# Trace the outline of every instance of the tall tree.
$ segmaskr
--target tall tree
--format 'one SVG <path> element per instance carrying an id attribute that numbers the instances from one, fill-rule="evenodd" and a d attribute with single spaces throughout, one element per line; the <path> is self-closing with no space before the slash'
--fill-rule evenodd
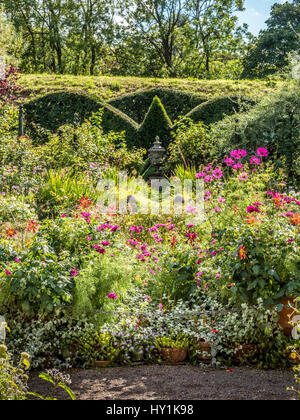
<path id="1" fill-rule="evenodd" d="M 273 5 L 270 18 L 266 21 L 267 29 L 260 32 L 258 40 L 244 60 L 244 66 L 243 77 L 263 77 L 277 72 L 285 67 L 288 63 L 288 57 L 290 53 L 299 49 L 300 17 L 300 0 L 295 0 L 291 3 L 287 2 L 283 4 L 277 3 Z"/>
<path id="2" fill-rule="evenodd" d="M 218 45 L 231 36 L 236 27 L 237 19 L 235 12 L 243 10 L 243 0 L 189 0 L 187 5 L 188 7 L 188 12 L 193 30 L 193 36 L 192 40 L 197 51 L 202 52 L 205 60 L 205 68 L 208 75 L 210 72 L 210 63 L 212 56 Z"/>
<path id="3" fill-rule="evenodd" d="M 198 51 L 198 62 L 205 60 L 206 71 L 209 75 L 211 58 L 218 42 L 229 36 L 236 28 L 237 19 L 235 12 L 243 9 L 243 0 L 126 0 L 123 14 L 127 20 L 126 30 L 131 29 L 131 36 L 140 37 L 155 50 L 161 63 L 165 66 L 170 76 L 177 76 L 178 68 L 191 52 Z"/>

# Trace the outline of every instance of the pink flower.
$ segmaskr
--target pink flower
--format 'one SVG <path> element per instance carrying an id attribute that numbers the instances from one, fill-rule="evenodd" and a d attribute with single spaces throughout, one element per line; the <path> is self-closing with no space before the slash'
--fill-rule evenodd
<path id="1" fill-rule="evenodd" d="M 247 207 L 247 212 L 250 213 L 250 214 L 255 212 L 260 213 L 260 209 L 257 207 L 253 205 L 251 205 Z"/>
<path id="2" fill-rule="evenodd" d="M 239 180 L 244 181 L 246 181 L 248 178 L 249 177 L 247 173 L 245 172 L 244 172 L 240 174 L 239 179 Z"/>
<path id="3" fill-rule="evenodd" d="M 15 262 L 20 263 L 21 262 L 17 257 L 13 260 L 15 260 Z"/>
<path id="4" fill-rule="evenodd" d="M 213 172 L 213 174 L 214 178 L 218 179 L 222 178 L 223 174 L 221 169 L 215 169 Z"/>
<path id="5" fill-rule="evenodd" d="M 110 242 L 109 241 L 105 241 L 100 244 L 103 246 L 109 246 L 110 244 Z"/>
<path id="6" fill-rule="evenodd" d="M 5 272 L 7 276 L 11 276 L 12 275 L 12 271 L 11 273 L 10 271 L 6 269 Z"/>
<path id="7" fill-rule="evenodd" d="M 149 296 L 145 296 L 144 299 L 145 300 L 149 303 L 151 303 L 151 300 Z"/>
<path id="8" fill-rule="evenodd" d="M 217 272 L 216 279 L 219 279 L 220 277 L 220 273 L 218 273 Z"/>
<path id="9" fill-rule="evenodd" d="M 243 169 L 243 164 L 242 163 L 238 163 L 236 164 L 235 164 L 231 167 L 234 169 Z"/>
<path id="10" fill-rule="evenodd" d="M 220 203 L 224 203 L 226 201 L 224 197 L 218 197 L 217 201 Z"/>
<path id="11" fill-rule="evenodd" d="M 259 165 L 261 162 L 261 160 L 255 156 L 253 156 L 252 158 L 251 156 L 250 163 L 252 165 Z"/>
<path id="12" fill-rule="evenodd" d="M 154 276 L 156 275 L 155 271 L 152 269 L 150 269 L 150 273 Z"/>
<path id="13" fill-rule="evenodd" d="M 269 153 L 267 149 L 263 148 L 258 148 L 256 152 L 258 156 L 263 157 L 267 157 Z"/>
<path id="14" fill-rule="evenodd" d="M 195 175 L 196 179 L 203 178 L 206 176 L 206 173 L 202 171 L 203 172 L 198 173 Z"/>
<path id="15" fill-rule="evenodd" d="M 225 158 L 224 161 L 224 163 L 228 166 L 232 166 L 235 162 L 233 159 L 229 158 Z"/>
<path id="16" fill-rule="evenodd" d="M 214 177 L 210 175 L 206 175 L 208 176 L 205 176 L 204 181 L 207 183 L 211 183 L 209 182 L 213 181 Z"/>
<path id="17" fill-rule="evenodd" d="M 163 306 L 161 302 L 159 305 L 160 312 L 161 311 L 163 311 Z"/>
<path id="18" fill-rule="evenodd" d="M 110 299 L 116 300 L 117 298 L 117 294 L 114 292 L 110 292 L 112 293 L 109 293 L 107 297 Z"/>
<path id="19" fill-rule="evenodd" d="M 71 270 L 71 275 L 73 278 L 77 276 L 79 273 L 78 269 L 75 267 Z"/>
<path id="20" fill-rule="evenodd" d="M 235 150 L 230 153 L 231 157 L 237 160 L 241 158 L 241 157 L 245 157 L 247 156 L 247 152 L 245 150 L 241 149 L 237 150 Z"/>

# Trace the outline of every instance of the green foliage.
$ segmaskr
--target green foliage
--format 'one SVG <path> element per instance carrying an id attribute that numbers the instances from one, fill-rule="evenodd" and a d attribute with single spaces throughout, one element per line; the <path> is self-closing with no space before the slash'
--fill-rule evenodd
<path id="1" fill-rule="evenodd" d="M 173 337 L 158 337 L 155 344 L 159 348 L 169 348 L 173 349 L 180 348 L 184 348 L 188 347 L 189 343 L 189 342 L 188 338 L 180 335 L 179 336 Z"/>
<path id="2" fill-rule="evenodd" d="M 292 175 L 299 179 L 300 129 L 300 91 L 299 83 L 296 82 L 288 84 L 278 92 L 270 95 L 266 97 L 250 110 L 225 119 L 213 126 L 210 134 L 213 144 L 218 144 L 222 155 L 228 154 L 233 148 L 243 148 L 253 153 L 259 147 L 264 147 L 268 149 L 271 154 L 273 159 L 278 167 L 282 166 L 290 176 Z M 279 161 L 283 159 L 286 161 L 283 164 Z"/>
<path id="3" fill-rule="evenodd" d="M 128 257 L 127 264 L 123 264 L 124 255 L 121 253 L 112 254 L 115 256 L 107 255 L 100 255 L 95 251 L 92 255 L 87 256 L 78 277 L 76 277 L 75 286 L 75 296 L 74 309 L 75 313 L 88 314 L 96 310 L 109 311 L 115 309 L 115 301 L 108 298 L 108 294 L 112 292 L 117 293 L 117 301 L 118 305 L 125 304 L 128 291 L 134 283 L 134 266 L 133 261 L 130 265 Z M 107 315 L 102 317 L 103 319 L 110 318 Z"/>
<path id="4" fill-rule="evenodd" d="M 19 316 L 4 315 L 8 321 L 11 332 L 7 337 L 7 345 L 12 352 L 15 359 L 19 353 L 24 350 L 31 355 L 31 368 L 36 369 L 53 368 L 68 369 L 74 366 L 78 363 L 77 353 L 79 341 L 90 332 L 95 330 L 97 326 L 93 321 L 89 321 L 82 316 L 76 317 L 71 317 L 67 315 L 55 316 L 52 317 L 47 314 L 47 317 L 37 316 L 33 319 L 25 319 L 23 315 Z"/>
<path id="5" fill-rule="evenodd" d="M 71 278 L 71 272 L 72 264 L 68 257 L 67 253 L 63 252 L 59 255 L 55 254 L 45 241 L 41 240 L 37 240 L 30 249 L 30 251 L 24 260 L 19 263 L 15 264 L 10 274 L 6 272 L 1 272 L 0 278 L 1 290 L 1 302 L 4 307 L 13 307 L 16 312 L 22 313 L 28 316 L 33 316 L 38 313 L 43 314 L 58 313 L 62 310 L 63 306 L 69 305 L 72 301 L 72 296 L 73 282 Z M 4 292 L 7 287 L 5 283 L 10 279 L 8 291 Z"/>
<path id="6" fill-rule="evenodd" d="M 36 393 L 28 393 L 27 395 L 36 397 L 40 400 L 46 401 L 51 400 L 58 400 L 54 397 L 54 393 L 59 389 L 64 390 L 72 401 L 76 400 L 76 397 L 72 390 L 66 384 L 71 384 L 71 380 L 69 375 L 62 374 L 62 373 L 54 369 L 53 369 L 39 375 L 39 378 L 53 385 L 51 395 L 52 396 L 46 397 Z"/>
<path id="7" fill-rule="evenodd" d="M 253 101 L 238 96 L 213 99 L 203 103 L 202 97 L 169 89 L 155 89 L 125 96 L 115 100 L 108 104 L 104 104 L 84 95 L 64 92 L 51 94 L 29 102 L 25 104 L 27 123 L 27 130 L 33 137 L 37 144 L 48 142 L 61 142 L 60 137 L 64 140 L 62 145 L 58 144 L 55 148 L 62 148 L 64 144 L 70 148 L 74 146 L 71 139 L 74 134 L 71 127 L 82 124 L 86 119 L 91 118 L 92 124 L 102 129 L 105 134 L 112 131 L 117 133 L 124 132 L 124 138 L 129 148 L 136 146 L 143 147 L 147 149 L 153 144 L 155 137 L 159 136 L 166 147 L 169 143 L 171 130 L 177 128 L 178 124 L 173 125 L 168 115 L 169 111 L 171 116 L 178 117 L 185 114 L 195 122 L 202 121 L 206 124 L 213 123 L 242 109 L 244 105 L 253 105 Z M 58 139 L 46 131 L 55 132 L 63 125 L 70 125 L 69 129 L 60 129 L 61 133 Z M 116 137 L 113 140 L 117 145 L 121 140 Z M 160 99 L 167 105 L 165 109 Z M 159 100 L 157 93 L 162 95 Z M 46 157 L 51 150 L 47 150 Z M 117 105 L 118 109 L 111 105 Z"/>
<path id="8" fill-rule="evenodd" d="M 284 4 L 276 3 L 272 6 L 271 14 L 270 18 L 266 21 L 267 25 L 267 29 L 261 31 L 257 41 L 246 56 L 243 61 L 244 68 L 242 77 L 263 77 L 274 74 L 288 65 L 288 59 L 289 53 L 299 51 L 300 17 L 300 6 L 298 0 L 295 0 L 291 3 L 286 1 Z"/>
<path id="9" fill-rule="evenodd" d="M 107 361 L 114 362 L 118 358 L 120 351 L 119 345 L 115 341 L 117 340 L 108 332 L 94 331 L 86 336 L 80 341 L 78 351 L 78 357 L 84 361 L 89 365 L 93 365 L 94 362 L 99 361 Z"/>
<path id="10" fill-rule="evenodd" d="M 168 153 L 165 162 L 165 168 L 169 171 L 174 169 L 178 165 L 184 165 L 186 168 L 194 166 L 198 166 L 213 158 L 214 154 L 214 145 L 209 136 L 208 129 L 202 122 L 194 123 L 189 119 L 181 119 L 177 124 L 176 132 L 171 134 L 173 137 L 168 149 Z"/>
<path id="11" fill-rule="evenodd" d="M 19 222 L 25 222 L 29 220 L 33 220 L 37 217 L 35 211 L 24 199 L 24 197 L 19 197 L 9 196 L 5 197 L 1 196 L 0 199 L 0 219 L 1 223 L 12 221 L 15 225 Z"/>
<path id="12" fill-rule="evenodd" d="M 139 136 L 139 144 L 147 149 L 149 149 L 153 144 L 157 135 L 160 139 L 163 146 L 167 146 L 169 142 L 170 134 L 172 127 L 172 123 L 170 119 L 167 114 L 165 109 L 159 98 L 155 96 L 151 105 L 140 127 L 138 132 Z"/>
<path id="13" fill-rule="evenodd" d="M 83 173 L 76 176 L 73 175 L 73 171 L 69 171 L 65 170 L 57 171 L 50 170 L 44 178 L 44 182 L 36 196 L 36 202 L 40 218 L 51 217 L 57 217 L 62 210 L 67 211 L 71 211 L 82 197 L 89 197 L 96 201 L 97 197 L 93 184 L 87 175 Z"/>
<path id="14" fill-rule="evenodd" d="M 29 355 L 26 353 L 22 353 L 17 367 L 14 367 L 11 360 L 11 355 L 5 345 L 0 344 L 0 400 L 25 400 L 27 387 L 26 386 L 28 378 L 24 371 L 29 369 Z"/>

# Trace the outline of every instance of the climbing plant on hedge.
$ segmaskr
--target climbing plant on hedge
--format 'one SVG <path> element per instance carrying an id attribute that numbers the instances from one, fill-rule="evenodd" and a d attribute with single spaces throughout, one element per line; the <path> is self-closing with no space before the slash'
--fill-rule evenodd
<path id="1" fill-rule="evenodd" d="M 157 135 L 161 141 L 164 146 L 168 146 L 170 139 L 170 135 L 172 128 L 172 122 L 169 117 L 162 103 L 159 98 L 155 96 L 142 124 L 141 125 L 138 132 L 139 138 L 139 145 L 149 149 L 154 142 Z"/>

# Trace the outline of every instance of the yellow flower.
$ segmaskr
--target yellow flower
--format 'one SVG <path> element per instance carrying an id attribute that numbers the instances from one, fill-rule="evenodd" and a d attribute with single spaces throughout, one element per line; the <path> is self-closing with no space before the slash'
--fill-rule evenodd
<path id="1" fill-rule="evenodd" d="M 297 354 L 295 353 L 291 353 L 290 357 L 293 359 L 296 359 L 297 358 Z"/>

